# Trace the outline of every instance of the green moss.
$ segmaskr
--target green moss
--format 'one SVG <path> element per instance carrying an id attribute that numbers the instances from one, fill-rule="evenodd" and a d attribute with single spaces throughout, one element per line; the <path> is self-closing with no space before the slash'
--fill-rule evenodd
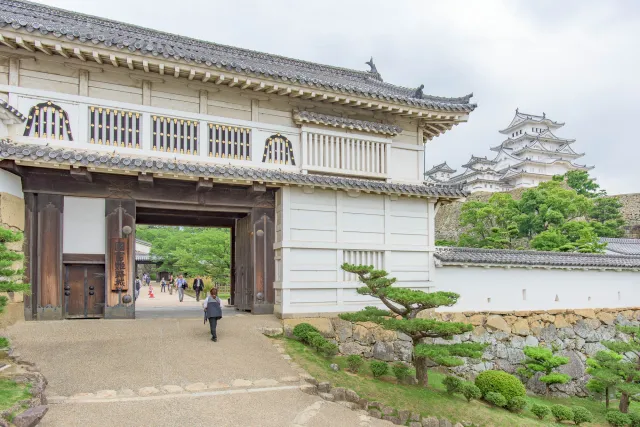
<path id="1" fill-rule="evenodd" d="M 31 397 L 29 384 L 20 384 L 7 379 L 0 379 L 0 411 L 5 410 L 11 407 L 16 403 L 22 400 L 28 399 Z"/>

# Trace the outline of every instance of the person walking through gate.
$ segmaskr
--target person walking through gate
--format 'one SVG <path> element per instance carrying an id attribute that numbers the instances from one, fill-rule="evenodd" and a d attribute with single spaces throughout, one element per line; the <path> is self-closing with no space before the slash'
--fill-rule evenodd
<path id="1" fill-rule="evenodd" d="M 189 287 L 188 286 L 187 282 L 183 277 L 182 275 L 179 275 L 179 278 L 177 279 L 176 284 L 178 291 L 179 301 L 181 302 L 183 301 L 184 293 L 185 289 Z"/>
<path id="2" fill-rule="evenodd" d="M 212 341 L 217 342 L 217 333 L 216 329 L 218 320 L 222 319 L 221 300 L 217 297 L 217 288 L 212 288 L 210 291 L 210 295 L 206 298 L 203 304 L 205 317 L 205 324 L 208 319 L 210 325 L 210 329 L 212 337 L 211 338 Z"/>
<path id="3" fill-rule="evenodd" d="M 151 279 L 149 274 L 147 272 L 145 280 L 146 281 L 146 285 L 149 286 L 150 284 Z"/>
<path id="4" fill-rule="evenodd" d="M 205 290 L 204 289 L 204 284 L 202 278 L 199 276 L 197 276 L 193 283 L 193 288 L 195 292 L 196 296 L 196 301 L 199 301 L 201 291 Z"/>
<path id="5" fill-rule="evenodd" d="M 174 283 L 173 274 L 171 274 L 168 281 L 169 291 L 170 295 L 172 295 L 174 286 Z"/>
<path id="6" fill-rule="evenodd" d="M 135 285 L 135 300 L 137 300 L 138 299 L 141 287 L 141 281 L 139 277 L 140 276 L 136 276 Z"/>
<path id="7" fill-rule="evenodd" d="M 161 280 L 161 292 L 165 292 L 165 289 L 167 284 L 165 279 L 164 276 Z"/>

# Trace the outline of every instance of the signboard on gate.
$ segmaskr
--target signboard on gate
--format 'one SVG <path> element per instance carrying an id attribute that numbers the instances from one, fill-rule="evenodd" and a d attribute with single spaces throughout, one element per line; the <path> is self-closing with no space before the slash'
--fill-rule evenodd
<path id="1" fill-rule="evenodd" d="M 127 291 L 129 282 L 129 256 L 128 239 L 124 238 L 111 238 L 110 263 L 109 269 L 110 273 L 110 289 L 115 292 L 122 291 Z"/>

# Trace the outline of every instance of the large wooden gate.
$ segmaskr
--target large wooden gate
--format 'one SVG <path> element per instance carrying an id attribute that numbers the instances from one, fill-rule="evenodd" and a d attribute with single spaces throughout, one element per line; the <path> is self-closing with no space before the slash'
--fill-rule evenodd
<path id="1" fill-rule="evenodd" d="M 95 318 L 104 316 L 105 290 L 105 272 L 104 265 L 65 265 L 64 296 L 65 294 L 65 318 Z"/>

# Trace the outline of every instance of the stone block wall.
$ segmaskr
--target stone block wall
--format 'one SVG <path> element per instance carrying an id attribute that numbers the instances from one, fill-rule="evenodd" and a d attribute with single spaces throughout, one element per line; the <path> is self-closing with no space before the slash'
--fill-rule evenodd
<path id="1" fill-rule="evenodd" d="M 622 204 L 621 212 L 626 223 L 625 230 L 625 237 L 630 238 L 640 238 L 640 193 L 636 193 L 634 194 L 625 194 L 616 196 Z"/>
<path id="2" fill-rule="evenodd" d="M 6 228 L 11 230 L 23 232 L 25 224 L 25 206 L 24 199 L 15 195 L 4 192 L 0 192 L 0 227 Z M 0 293 L 0 295 L 4 295 L 9 298 L 9 302 L 4 312 L 0 317 L 0 328 L 4 328 L 20 320 L 24 320 L 24 305 L 22 293 Z M 7 243 L 6 247 L 12 251 L 23 253 L 24 240 L 19 241 Z M 13 264 L 12 268 L 19 269 L 23 267 L 25 261 L 21 260 Z"/>
<path id="3" fill-rule="evenodd" d="M 488 344 L 480 360 L 466 359 L 464 365 L 452 369 L 459 375 L 471 379 L 484 370 L 496 369 L 514 373 L 524 359 L 524 347 L 542 345 L 556 348 L 559 354 L 569 358 L 569 363 L 558 370 L 573 377 L 570 383 L 552 387 L 553 394 L 560 396 L 574 395 L 583 396 L 588 394 L 585 388 L 588 377 L 585 372 L 587 358 L 606 348 L 600 342 L 621 338 L 621 334 L 616 330 L 616 325 L 640 325 L 640 307 L 613 309 L 589 309 L 534 311 L 441 313 L 427 313 L 427 315 L 443 320 L 470 323 L 475 327 L 473 331 L 454 337 L 453 341 L 426 338 L 425 342 L 442 343 L 476 342 Z M 342 355 L 356 354 L 385 361 L 411 361 L 412 345 L 410 337 L 398 332 L 384 330 L 374 323 L 366 322 L 351 323 L 337 318 L 285 319 L 285 334 L 290 335 L 294 324 L 306 322 L 316 326 L 325 337 L 335 341 Z M 531 390 L 542 393 L 545 386 L 534 377 L 526 385 Z"/>

